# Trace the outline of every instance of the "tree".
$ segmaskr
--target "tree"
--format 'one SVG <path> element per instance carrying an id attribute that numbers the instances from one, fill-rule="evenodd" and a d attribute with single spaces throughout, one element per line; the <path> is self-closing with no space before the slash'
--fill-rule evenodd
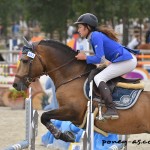
<path id="1" fill-rule="evenodd" d="M 4 29 L 4 34 L 7 35 L 7 27 L 14 21 L 18 21 L 20 15 L 23 14 L 23 9 L 22 0 L 0 0 L 0 22 L 4 28 L 5 30 Z"/>
<path id="2" fill-rule="evenodd" d="M 141 20 L 145 17 L 149 17 L 150 15 L 149 7 L 150 5 L 150 1 L 148 0 L 131 0 L 133 1 L 125 0 L 94 0 L 96 1 L 90 0 L 62 0 L 64 1 L 56 0 L 32 0 L 28 1 L 24 0 L 0 0 L 0 20 L 3 26 L 6 27 L 13 21 L 14 21 L 18 20 L 20 15 L 25 17 L 28 21 L 31 20 L 38 20 L 41 25 L 43 31 L 47 33 L 52 33 L 56 30 L 60 33 L 61 37 L 64 37 L 65 35 L 66 28 L 67 24 L 67 20 L 70 19 L 74 21 L 82 14 L 88 12 L 95 14 L 98 18 L 100 23 L 104 23 L 108 20 L 109 20 L 113 21 L 112 22 L 114 26 L 115 24 L 116 19 L 123 19 L 125 28 L 124 33 L 124 44 L 126 44 L 127 43 L 128 23 L 129 18 L 137 18 L 137 17 Z M 5 32 L 7 31 L 6 29 Z"/>
<path id="3" fill-rule="evenodd" d="M 44 31 L 47 33 L 51 33 L 56 30 L 59 31 L 60 35 L 64 35 L 64 29 L 66 29 L 67 19 L 71 10 L 70 9 L 70 5 L 72 1 L 68 0 L 58 1 L 60 0 L 54 0 L 56 1 L 51 0 L 47 0 L 43 1 L 39 0 L 30 0 L 30 3 L 26 2 L 25 2 L 28 18 L 33 19 L 37 19 L 40 23 L 42 27 L 43 31 Z"/>

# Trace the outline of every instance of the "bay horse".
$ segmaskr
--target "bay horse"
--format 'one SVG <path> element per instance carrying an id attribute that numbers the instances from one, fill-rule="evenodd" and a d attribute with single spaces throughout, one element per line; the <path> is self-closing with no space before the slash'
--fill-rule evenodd
<path id="1" fill-rule="evenodd" d="M 146 43 L 138 45 L 137 49 L 146 49 L 150 50 L 150 43 Z"/>
<path id="2" fill-rule="evenodd" d="M 28 41 L 25 41 L 25 45 L 22 51 L 22 55 L 18 69 L 14 80 L 13 87 L 18 90 L 24 90 L 37 78 L 45 74 L 50 76 L 54 82 L 56 89 L 56 94 L 59 105 L 59 109 L 48 111 L 43 113 L 41 117 L 41 121 L 48 129 L 54 136 L 55 138 L 63 140 L 69 142 L 74 141 L 74 137 L 72 136 L 70 132 L 63 133 L 56 128 L 50 121 L 52 119 L 67 121 L 71 121 L 74 125 L 81 125 L 85 114 L 87 109 L 87 99 L 84 95 L 83 88 L 84 83 L 88 76 L 91 70 L 95 68 L 95 65 L 86 64 L 86 61 L 82 61 L 76 60 L 75 56 L 78 54 L 69 47 L 59 42 L 51 40 L 43 40 L 38 43 L 28 43 Z M 102 130 L 110 133 L 123 134 L 131 134 L 146 133 L 150 133 L 150 92 L 143 91 L 140 95 L 136 104 L 129 109 L 125 110 L 118 110 L 119 119 L 115 120 L 107 120 L 103 121 L 99 120 L 95 120 L 94 123 L 96 127 Z"/>

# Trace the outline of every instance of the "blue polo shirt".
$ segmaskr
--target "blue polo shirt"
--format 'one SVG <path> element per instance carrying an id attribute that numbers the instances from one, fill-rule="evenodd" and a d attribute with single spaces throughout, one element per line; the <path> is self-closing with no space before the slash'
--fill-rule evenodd
<path id="1" fill-rule="evenodd" d="M 101 32 L 95 31 L 93 32 L 92 32 L 89 38 L 89 41 L 92 47 L 95 54 L 96 55 L 91 56 L 87 56 L 86 62 L 88 63 L 86 64 L 98 64 L 102 62 L 103 62 L 103 58 L 105 58 L 109 61 L 113 63 L 118 62 L 129 60 L 133 58 L 131 54 L 128 49 L 119 43 L 113 40 L 106 35 Z"/>

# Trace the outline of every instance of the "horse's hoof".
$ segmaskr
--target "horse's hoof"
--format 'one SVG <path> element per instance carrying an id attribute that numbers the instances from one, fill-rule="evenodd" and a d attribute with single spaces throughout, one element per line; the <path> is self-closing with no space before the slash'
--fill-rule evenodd
<path id="1" fill-rule="evenodd" d="M 76 137 L 75 136 L 72 132 L 68 131 L 63 132 L 65 133 L 61 133 L 60 139 L 66 142 L 75 142 Z"/>

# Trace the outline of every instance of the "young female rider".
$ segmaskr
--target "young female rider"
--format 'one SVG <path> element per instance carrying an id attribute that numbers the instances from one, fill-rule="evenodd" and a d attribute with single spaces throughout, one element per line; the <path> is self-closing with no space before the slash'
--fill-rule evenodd
<path id="1" fill-rule="evenodd" d="M 98 29 L 98 20 L 96 16 L 90 13 L 87 13 L 80 16 L 75 23 L 77 25 L 80 36 L 84 38 L 87 38 L 91 45 L 93 49 L 94 53 L 95 54 L 91 56 L 87 56 L 83 53 L 80 53 L 76 56 L 77 60 L 86 60 L 87 64 L 97 64 L 102 63 L 105 61 L 105 57 L 109 62 L 110 60 L 111 64 L 107 66 L 104 70 L 99 73 L 94 77 L 94 81 L 96 84 L 102 97 L 102 98 L 105 102 L 107 109 L 106 113 L 102 116 L 106 119 L 115 119 L 119 118 L 119 117 L 114 104 L 112 100 L 112 96 L 110 91 L 106 83 L 107 81 L 111 79 L 122 75 L 132 71 L 136 67 L 137 63 L 137 59 L 136 58 L 131 52 L 136 53 L 138 52 L 130 49 L 128 49 L 117 42 L 118 40 L 115 33 L 111 30 L 107 28 L 102 29 Z"/>

